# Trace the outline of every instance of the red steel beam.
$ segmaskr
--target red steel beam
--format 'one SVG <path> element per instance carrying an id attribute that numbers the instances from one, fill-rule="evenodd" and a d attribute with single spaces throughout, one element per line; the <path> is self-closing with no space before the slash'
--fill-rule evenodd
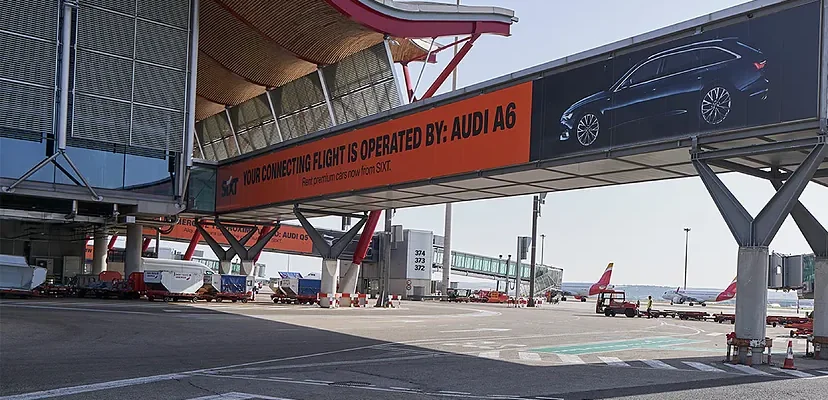
<path id="1" fill-rule="evenodd" d="M 455 41 L 446 45 L 440 47 L 431 51 L 429 58 L 433 58 L 436 54 L 449 48 L 454 46 L 455 44 L 459 44 L 470 40 L 473 36 L 467 36 L 467 37 Z M 425 61 L 428 54 L 416 57 L 407 62 L 421 61 Z"/>
<path id="2" fill-rule="evenodd" d="M 144 238 L 143 240 L 142 249 L 142 253 L 147 251 L 147 249 L 148 249 L 152 239 L 150 238 Z"/>
<path id="3" fill-rule="evenodd" d="M 115 245 L 118 236 L 117 234 L 113 234 L 112 237 L 111 237 L 107 247 L 108 251 L 113 249 Z"/>
<path id="4" fill-rule="evenodd" d="M 273 228 L 272 226 L 263 226 L 259 234 L 259 239 L 268 234 Z M 264 246 L 261 251 L 260 251 L 254 256 L 253 261 L 254 265 L 257 262 L 261 254 L 264 249 Z"/>
<path id="5" fill-rule="evenodd" d="M 365 257 L 379 219 L 381 211 L 380 210 L 376 210 L 370 212 L 365 226 L 359 240 L 353 256 L 353 264 L 361 264 Z"/>
<path id="6" fill-rule="evenodd" d="M 432 97 L 435 93 L 470 50 L 474 43 L 480 35 L 475 33 L 463 46 L 437 78 L 432 84 L 422 97 L 421 99 L 426 99 Z"/>
<path id="7" fill-rule="evenodd" d="M 184 260 L 191 260 L 197 245 L 201 238 L 201 234 L 199 230 L 195 230 L 187 248 L 183 257 Z"/>

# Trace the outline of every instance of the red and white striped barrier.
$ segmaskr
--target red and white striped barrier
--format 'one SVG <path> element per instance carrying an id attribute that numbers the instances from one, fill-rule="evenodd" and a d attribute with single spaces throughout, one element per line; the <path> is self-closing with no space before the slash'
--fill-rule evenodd
<path id="1" fill-rule="evenodd" d="M 320 293 L 318 297 L 320 307 L 325 308 L 337 308 L 339 305 L 339 299 L 341 298 L 341 294 L 339 293 L 327 294 L 329 293 Z"/>
<path id="2" fill-rule="evenodd" d="M 401 304 L 402 297 L 403 296 L 394 294 L 395 295 L 390 295 L 388 296 L 389 304 L 391 307 L 399 307 Z"/>
<path id="3" fill-rule="evenodd" d="M 355 299 L 355 295 L 353 295 L 349 293 L 342 293 L 341 296 L 338 301 L 340 307 L 352 307 L 353 303 L 353 299 Z"/>
<path id="4" fill-rule="evenodd" d="M 352 297 L 353 303 L 355 307 L 367 307 L 367 301 L 368 297 L 367 294 L 357 294 L 357 297 L 355 298 Z"/>

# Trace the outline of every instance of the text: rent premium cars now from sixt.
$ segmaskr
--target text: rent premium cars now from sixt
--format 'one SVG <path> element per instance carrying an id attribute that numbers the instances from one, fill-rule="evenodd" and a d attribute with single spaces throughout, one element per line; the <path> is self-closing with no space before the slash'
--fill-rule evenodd
<path id="1" fill-rule="evenodd" d="M 764 74 L 767 61 L 762 52 L 734 38 L 726 38 L 696 42 L 656 53 L 634 65 L 608 89 L 582 99 L 570 106 L 561 116 L 562 132 L 559 140 L 567 140 L 574 136 L 584 147 L 593 144 L 599 136 L 614 129 L 614 134 L 633 134 L 644 129 L 681 129 L 689 123 L 696 124 L 701 131 L 724 124 L 730 117 L 745 110 L 748 102 L 752 100 L 762 101 L 767 99 L 770 85 Z"/>

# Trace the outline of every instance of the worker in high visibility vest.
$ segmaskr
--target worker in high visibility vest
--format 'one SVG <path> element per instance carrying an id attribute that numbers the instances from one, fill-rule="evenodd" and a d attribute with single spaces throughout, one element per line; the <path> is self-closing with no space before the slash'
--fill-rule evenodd
<path id="1" fill-rule="evenodd" d="M 647 307 L 647 317 L 648 319 L 651 318 L 652 299 L 652 296 L 648 296 Z"/>

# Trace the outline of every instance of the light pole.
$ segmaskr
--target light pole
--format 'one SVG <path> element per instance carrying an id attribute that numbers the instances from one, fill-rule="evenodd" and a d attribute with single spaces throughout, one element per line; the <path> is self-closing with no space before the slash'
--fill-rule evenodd
<path id="1" fill-rule="evenodd" d="M 685 251 L 684 274 L 684 289 L 686 292 L 687 288 L 687 281 L 688 259 L 688 253 L 689 233 L 691 229 L 692 228 L 686 227 L 684 228 L 685 234 Z"/>
<path id="2" fill-rule="evenodd" d="M 502 265 L 503 259 L 503 255 L 501 254 L 499 255 L 498 272 L 499 272 Z M 499 291 L 499 280 L 496 280 L 496 291 Z"/>
<path id="3" fill-rule="evenodd" d="M 543 265 L 544 265 L 544 252 L 545 238 L 546 234 L 542 234 L 540 235 L 542 240 L 541 243 L 541 257 L 540 264 Z"/>
<path id="4" fill-rule="evenodd" d="M 537 220 L 541 213 L 541 205 L 545 203 L 546 193 L 542 193 L 533 197 L 533 216 L 532 231 L 530 265 L 530 274 L 528 307 L 535 307 L 535 302 L 534 298 L 535 294 L 536 260 L 536 244 L 535 246 L 537 235 Z"/>

